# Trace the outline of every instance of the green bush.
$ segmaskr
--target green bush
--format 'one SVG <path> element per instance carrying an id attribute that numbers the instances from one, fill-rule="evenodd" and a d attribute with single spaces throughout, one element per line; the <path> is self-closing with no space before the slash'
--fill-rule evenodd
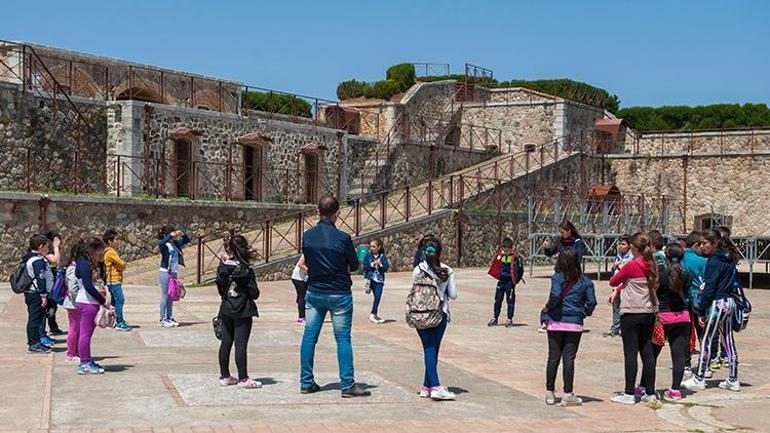
<path id="1" fill-rule="evenodd" d="M 270 92 L 265 92 L 249 91 L 243 93 L 242 97 L 247 108 L 260 111 L 311 118 L 312 118 L 312 104 L 301 98 L 289 94 Z"/>
<path id="2" fill-rule="evenodd" d="M 618 110 L 617 116 L 625 119 L 631 128 L 640 132 L 663 130 L 715 129 L 730 128 L 770 128 L 770 110 L 766 104 L 747 104 L 742 105 L 738 104 L 717 104 L 691 107 L 687 106 L 637 107 L 629 107 Z"/>
<path id="3" fill-rule="evenodd" d="M 391 98 L 394 95 L 401 92 L 403 88 L 403 84 L 391 79 L 385 79 L 387 80 L 376 81 L 372 87 L 371 96 L 370 97 L 387 100 Z"/>
<path id="4" fill-rule="evenodd" d="M 360 97 L 364 95 L 364 88 L 367 83 L 358 81 L 354 79 L 349 80 L 341 82 L 338 84 L 336 93 L 338 98 L 341 100 L 356 98 Z"/>
<path id="5" fill-rule="evenodd" d="M 415 84 L 416 76 L 414 65 L 407 63 L 402 63 L 400 64 L 394 65 L 388 68 L 386 72 L 386 80 L 392 80 L 399 84 L 400 91 L 405 91 L 413 85 Z"/>
<path id="6" fill-rule="evenodd" d="M 620 101 L 617 95 L 612 95 L 605 90 L 585 83 L 566 79 L 548 79 L 546 80 L 511 80 L 498 83 L 497 87 L 522 87 L 578 102 L 600 107 L 614 113 L 618 110 Z"/>

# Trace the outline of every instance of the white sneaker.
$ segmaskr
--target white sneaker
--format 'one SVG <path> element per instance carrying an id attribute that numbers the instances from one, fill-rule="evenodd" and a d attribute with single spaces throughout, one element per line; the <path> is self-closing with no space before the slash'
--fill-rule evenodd
<path id="1" fill-rule="evenodd" d="M 168 323 L 169 321 L 172 325 L 172 327 L 178 327 L 179 325 L 179 324 L 173 317 L 170 319 L 168 319 Z"/>
<path id="2" fill-rule="evenodd" d="M 79 363 L 79 357 L 75 356 L 71 357 L 67 356 L 64 360 L 68 363 Z"/>
<path id="3" fill-rule="evenodd" d="M 370 314 L 369 319 L 370 322 L 375 324 L 378 323 L 377 318 L 374 314 Z"/>
<path id="4" fill-rule="evenodd" d="M 704 374 L 704 378 L 709 379 L 713 377 L 713 370 L 709 369 L 707 369 Z"/>
<path id="5" fill-rule="evenodd" d="M 563 396 L 560 402 L 560 406 L 567 407 L 574 406 L 578 406 L 582 405 L 583 400 L 572 393 L 568 393 Z"/>
<path id="6" fill-rule="evenodd" d="M 430 388 L 426 387 L 421 387 L 419 394 L 419 397 L 422 398 L 429 398 L 431 393 Z"/>
<path id="7" fill-rule="evenodd" d="M 689 378 L 693 376 L 693 372 L 691 367 L 685 367 L 684 374 L 685 379 Z"/>
<path id="8" fill-rule="evenodd" d="M 741 390 L 741 386 L 739 381 L 737 380 L 732 380 L 728 379 L 719 383 L 719 388 L 735 392 L 739 392 Z"/>
<path id="9" fill-rule="evenodd" d="M 636 404 L 636 399 L 634 395 L 630 394 L 620 393 L 622 394 L 618 394 L 611 397 L 611 402 L 627 405 L 632 405 Z"/>
<path id="10" fill-rule="evenodd" d="M 168 320 L 163 320 L 160 325 L 161 326 L 165 328 L 173 328 L 177 326 L 178 326 L 178 324 L 176 325 L 172 322 Z"/>
<path id="11" fill-rule="evenodd" d="M 644 394 L 640 399 L 641 402 L 649 404 L 652 403 L 656 402 L 658 400 L 656 395 L 654 394 Z"/>
<path id="12" fill-rule="evenodd" d="M 378 324 L 382 324 L 386 323 L 386 320 L 379 317 L 380 316 L 375 316 L 377 325 Z"/>
<path id="13" fill-rule="evenodd" d="M 434 389 L 430 393 L 430 398 L 434 400 L 454 400 L 457 396 L 445 387 L 444 386 Z"/>
<path id="14" fill-rule="evenodd" d="M 682 382 L 682 387 L 690 391 L 694 392 L 701 391 L 706 389 L 706 385 L 705 381 L 700 379 L 696 376 L 693 375 L 692 377 Z"/>
<path id="15" fill-rule="evenodd" d="M 555 403 L 555 395 L 553 391 L 546 391 L 545 394 L 545 404 L 550 405 L 554 405 Z"/>

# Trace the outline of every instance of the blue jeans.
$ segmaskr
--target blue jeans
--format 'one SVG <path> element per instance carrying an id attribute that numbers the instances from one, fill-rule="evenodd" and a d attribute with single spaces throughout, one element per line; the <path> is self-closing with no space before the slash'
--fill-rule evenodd
<path id="1" fill-rule="evenodd" d="M 620 296 L 616 295 L 613 301 L 612 306 L 612 324 L 610 328 L 610 331 L 616 334 L 620 333 Z"/>
<path id="2" fill-rule="evenodd" d="M 160 320 L 169 320 L 173 318 L 173 301 L 170 300 L 168 296 L 168 285 L 170 273 L 168 272 L 160 272 Z"/>
<path id="3" fill-rule="evenodd" d="M 352 293 L 342 294 L 325 294 L 308 290 L 306 296 L 306 322 L 300 350 L 300 363 L 301 367 L 300 380 L 302 388 L 310 388 L 314 382 L 313 369 L 315 348 L 326 314 L 330 313 L 335 337 L 337 344 L 337 355 L 341 390 L 354 386 L 354 378 L 353 355 L 351 343 L 351 329 L 353 313 L 353 304 Z"/>
<path id="4" fill-rule="evenodd" d="M 428 388 L 440 386 L 437 368 L 438 364 L 438 356 L 441 342 L 447 326 L 447 315 L 443 313 L 443 318 L 439 325 L 433 328 L 425 329 L 418 329 L 417 332 L 422 342 L 424 353 L 425 372 L 423 386 Z"/>
<path id="5" fill-rule="evenodd" d="M 384 286 L 384 283 L 378 283 L 371 280 L 370 287 L 374 296 L 373 305 L 372 304 L 371 314 L 378 315 L 378 310 L 382 295 Z"/>
<path id="6" fill-rule="evenodd" d="M 108 287 L 111 296 L 110 303 L 115 309 L 116 317 L 118 324 L 125 323 L 125 321 L 123 313 L 123 309 L 125 300 L 122 286 L 122 282 L 117 284 L 109 284 Z"/>

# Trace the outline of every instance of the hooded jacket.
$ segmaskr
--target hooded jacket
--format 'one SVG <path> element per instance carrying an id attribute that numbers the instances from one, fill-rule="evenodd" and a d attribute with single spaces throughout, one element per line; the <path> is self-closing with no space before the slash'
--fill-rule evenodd
<path id="1" fill-rule="evenodd" d="M 736 266 L 732 261 L 728 253 L 723 250 L 719 250 L 709 257 L 706 266 L 704 279 L 705 283 L 705 287 L 702 294 L 700 305 L 698 305 L 698 312 L 700 316 L 705 316 L 713 301 L 728 298 L 732 296 L 734 292 L 734 283 L 736 270 Z"/>
<path id="2" fill-rule="evenodd" d="M 255 301 L 259 298 L 260 293 L 253 269 L 247 266 L 242 266 L 238 261 L 232 260 L 228 260 L 220 263 L 217 270 L 216 284 L 221 301 L 219 314 L 225 316 L 232 318 L 246 318 L 258 316 L 258 311 Z"/>

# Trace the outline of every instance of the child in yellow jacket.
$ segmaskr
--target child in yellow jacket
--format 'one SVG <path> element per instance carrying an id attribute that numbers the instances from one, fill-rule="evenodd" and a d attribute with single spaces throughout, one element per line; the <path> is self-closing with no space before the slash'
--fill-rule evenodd
<path id="1" fill-rule="evenodd" d="M 130 331 L 131 327 L 126 321 L 124 317 L 123 310 L 125 300 L 122 287 L 123 279 L 123 272 L 126 267 L 126 263 L 120 257 L 117 251 L 119 244 L 119 236 L 116 230 L 112 229 L 108 229 L 104 234 L 103 239 L 106 245 L 104 260 L 106 275 L 106 280 L 110 294 L 110 300 L 111 304 L 115 309 L 116 319 L 115 329 L 122 331 Z"/>

